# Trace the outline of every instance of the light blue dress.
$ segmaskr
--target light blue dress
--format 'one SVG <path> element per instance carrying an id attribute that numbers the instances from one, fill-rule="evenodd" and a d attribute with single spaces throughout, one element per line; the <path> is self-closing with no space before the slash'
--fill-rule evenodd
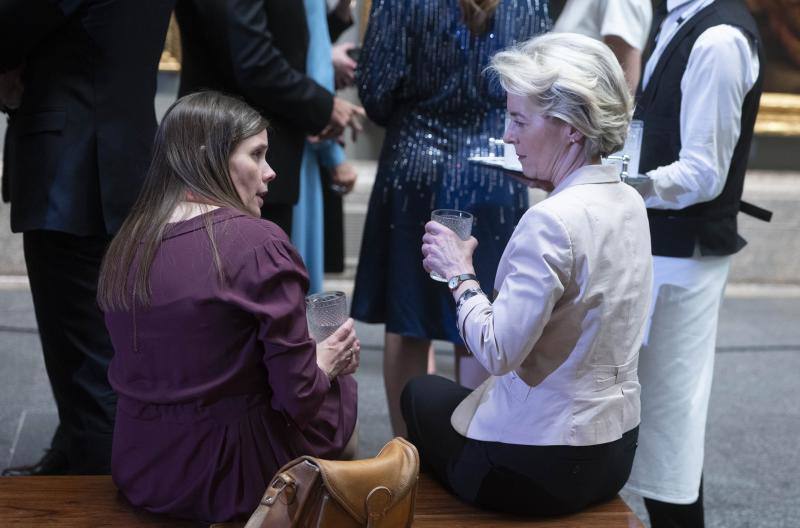
<path id="1" fill-rule="evenodd" d="M 313 144 L 306 141 L 301 166 L 299 199 L 293 210 L 293 218 L 291 239 L 303 259 L 308 270 L 310 281 L 309 293 L 321 292 L 324 274 L 324 238 L 322 182 L 319 167 L 334 168 L 345 160 L 344 152 L 341 146 L 333 140 Z M 325 0 L 304 0 L 309 34 L 309 43 L 306 66 L 306 75 L 330 91 L 334 91 L 334 73 L 331 55 L 331 43 L 327 20 L 327 8 Z"/>

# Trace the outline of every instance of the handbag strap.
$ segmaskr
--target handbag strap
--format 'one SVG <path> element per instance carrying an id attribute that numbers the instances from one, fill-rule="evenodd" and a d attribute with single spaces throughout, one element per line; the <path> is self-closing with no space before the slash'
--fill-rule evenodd
<path id="1" fill-rule="evenodd" d="M 384 486 L 379 486 L 371 490 L 365 500 L 367 516 L 367 528 L 380 528 L 380 522 L 385 516 L 392 503 L 393 495 L 390 489 Z"/>

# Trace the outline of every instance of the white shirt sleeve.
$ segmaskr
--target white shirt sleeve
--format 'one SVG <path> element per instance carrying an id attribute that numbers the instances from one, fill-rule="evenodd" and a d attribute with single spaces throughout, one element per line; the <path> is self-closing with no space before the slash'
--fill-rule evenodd
<path id="1" fill-rule="evenodd" d="M 650 0 L 607 0 L 601 16 L 600 27 L 600 33 L 602 37 L 611 36 L 617 36 L 626 41 L 629 45 L 642 51 L 646 44 L 652 20 L 652 8 Z"/>
<path id="2" fill-rule="evenodd" d="M 560 299 L 571 277 L 573 256 L 567 228 L 555 213 L 538 206 L 530 210 L 523 217 L 510 240 L 499 268 L 507 271 L 493 304 L 484 296 L 475 296 L 466 301 L 459 311 L 458 320 L 461 335 L 467 347 L 475 357 L 492 375 L 500 376 L 518 368 L 530 352 L 549 320 L 556 302 Z"/>
<path id="3" fill-rule="evenodd" d="M 680 116 L 681 148 L 677 162 L 647 172 L 653 183 L 644 193 L 646 207 L 658 209 L 681 209 L 697 203 L 710 201 L 720 194 L 725 184 L 733 152 L 741 132 L 741 114 L 743 100 L 755 83 L 759 70 L 758 57 L 749 40 L 739 29 L 729 25 L 718 25 L 702 33 L 693 46 L 681 83 L 682 98 Z"/>

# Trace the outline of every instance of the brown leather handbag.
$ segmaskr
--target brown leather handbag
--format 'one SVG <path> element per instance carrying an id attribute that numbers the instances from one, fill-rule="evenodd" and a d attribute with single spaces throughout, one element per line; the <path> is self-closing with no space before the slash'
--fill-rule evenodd
<path id="1" fill-rule="evenodd" d="M 264 494 L 259 505 L 244 528 L 324 527 L 337 528 L 363 527 L 376 528 L 409 528 L 413 521 L 419 469 L 419 455 L 414 445 L 399 437 L 386 444 L 375 458 L 349 461 L 333 461 L 304 456 L 291 461 L 278 471 Z"/>

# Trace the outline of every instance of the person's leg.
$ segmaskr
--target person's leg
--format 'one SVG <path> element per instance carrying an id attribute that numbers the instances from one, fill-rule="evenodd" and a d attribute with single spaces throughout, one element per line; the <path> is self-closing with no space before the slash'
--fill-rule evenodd
<path id="1" fill-rule="evenodd" d="M 60 423 L 53 441 L 53 449 L 66 451 L 70 473 L 108 473 L 116 403 L 116 397 L 107 379 L 107 371 L 113 350 L 96 297 L 100 264 L 108 242 L 107 237 L 79 237 L 63 233 L 46 231 L 25 232 L 23 239 L 25 257 L 46 366 L 58 410 Z"/>
<path id="2" fill-rule="evenodd" d="M 699 492 L 697 501 L 691 504 L 675 504 L 644 498 L 644 502 L 649 516 L 652 528 L 704 528 L 703 485 L 701 477 Z"/>
<path id="3" fill-rule="evenodd" d="M 435 349 L 432 343 L 429 347 L 428 353 L 427 374 L 436 374 L 436 366 Z"/>
<path id="4" fill-rule="evenodd" d="M 323 183 L 322 187 L 323 197 L 324 231 L 324 260 L 326 273 L 342 273 L 345 269 L 344 260 L 345 238 L 344 227 L 343 196 L 330 188 L 331 178 L 330 169 L 320 167 Z"/>
<path id="5" fill-rule="evenodd" d="M 453 470 L 454 475 L 468 478 L 467 472 L 459 466 L 473 464 L 475 459 L 485 456 L 490 462 L 490 469 L 476 488 L 474 497 L 461 497 L 484 508 L 522 515 L 559 515 L 575 512 L 594 504 L 611 498 L 621 489 L 628 477 L 635 453 L 638 429 L 632 429 L 616 441 L 592 446 L 534 446 L 507 444 L 496 442 L 484 442 L 484 454 L 474 448 L 472 440 L 466 445 Z"/>
<path id="6" fill-rule="evenodd" d="M 384 354 L 383 369 L 384 381 L 391 424 L 394 436 L 406 436 L 406 427 L 402 417 L 400 405 L 400 395 L 407 382 L 411 379 L 426 373 L 430 341 L 386 332 Z"/>
<path id="7" fill-rule="evenodd" d="M 448 468 L 454 457 L 458 455 L 467 439 L 456 432 L 451 425 L 450 418 L 454 410 L 462 400 L 469 395 L 470 391 L 443 377 L 430 375 L 424 375 L 411 379 L 403 390 L 401 399 L 402 415 L 407 427 L 409 440 L 418 448 L 423 465 L 432 471 L 438 480 L 452 489 Z"/>
<path id="8" fill-rule="evenodd" d="M 465 346 L 454 345 L 455 363 L 455 371 L 456 381 L 463 386 L 471 389 L 475 389 L 485 381 L 489 377 L 489 373 L 483 367 L 477 359 L 469 352 Z"/>

